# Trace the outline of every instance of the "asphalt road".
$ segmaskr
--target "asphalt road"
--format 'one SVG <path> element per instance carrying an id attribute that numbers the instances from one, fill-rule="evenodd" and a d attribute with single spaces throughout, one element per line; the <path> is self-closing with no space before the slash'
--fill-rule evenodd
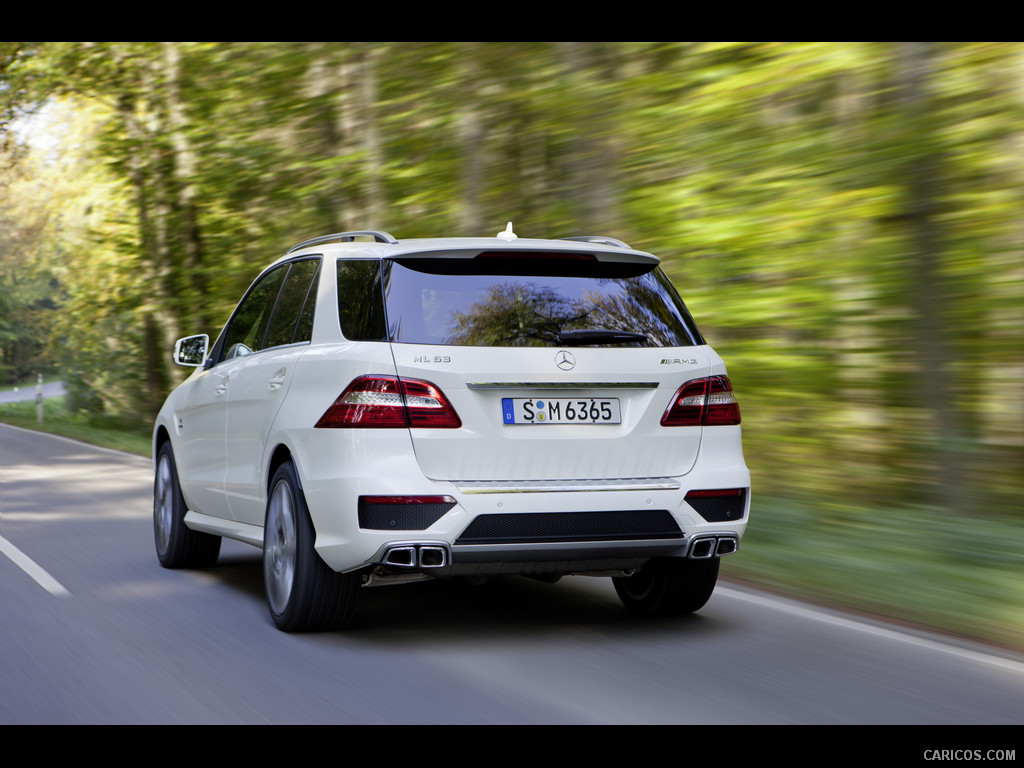
<path id="1" fill-rule="evenodd" d="M 481 587 L 438 582 L 366 590 L 355 628 L 339 633 L 288 635 L 275 629 L 265 609 L 258 549 L 226 541 L 217 567 L 206 571 L 167 571 L 157 565 L 151 533 L 151 472 L 150 461 L 0 424 L 0 724 L 366 723 L 457 724 L 1020 724 L 1024 717 L 1024 659 L 864 620 L 725 584 L 698 615 L 673 620 L 637 621 L 620 607 L 609 580 L 577 577 L 549 585 L 522 578 L 494 580 Z"/>
<path id="2" fill-rule="evenodd" d="M 37 396 L 37 386 L 27 386 L 19 388 L 0 391 L 0 404 L 13 402 L 28 401 L 34 401 Z M 66 391 L 64 382 L 46 382 L 41 387 L 41 393 L 43 398 L 54 397 L 65 395 Z"/>

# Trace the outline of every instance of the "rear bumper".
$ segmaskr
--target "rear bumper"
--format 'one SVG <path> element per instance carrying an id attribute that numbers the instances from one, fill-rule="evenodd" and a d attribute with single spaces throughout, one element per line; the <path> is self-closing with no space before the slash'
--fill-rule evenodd
<path id="1" fill-rule="evenodd" d="M 328 447 L 308 440 L 296 453 L 300 479 L 317 535 L 316 548 L 323 560 L 335 571 L 351 571 L 373 566 L 428 572 L 439 576 L 485 573 L 572 573 L 626 570 L 640 566 L 652 557 L 716 557 L 736 551 L 746 528 L 750 504 L 750 475 L 739 448 L 739 428 L 724 427 L 719 433 L 727 444 L 716 446 L 709 430 L 695 465 L 685 476 L 633 479 L 451 482 L 425 478 L 409 445 L 407 435 L 395 430 L 374 450 L 340 458 L 337 444 Z M 360 496 L 396 497 L 405 496 L 448 497 L 454 504 L 415 531 L 396 517 L 394 526 L 387 515 L 376 517 L 371 527 L 359 527 Z M 694 490 L 743 488 L 741 507 L 706 517 L 685 499 L 688 492 Z"/>
<path id="2" fill-rule="evenodd" d="M 453 484 L 427 483 L 429 487 L 403 493 L 444 494 L 456 501 L 451 510 L 423 530 L 374 529 L 359 528 L 355 503 L 350 510 L 333 494 L 306 493 L 317 530 L 317 550 L 330 567 L 343 572 L 375 564 L 402 570 L 430 572 L 437 576 L 497 573 L 570 573 L 624 570 L 638 567 L 652 557 L 717 557 L 735 552 L 744 533 L 749 509 L 749 493 L 744 493 L 742 513 L 727 522 L 709 522 L 684 500 L 688 488 L 656 491 L 592 491 L 473 495 L 462 494 Z"/>

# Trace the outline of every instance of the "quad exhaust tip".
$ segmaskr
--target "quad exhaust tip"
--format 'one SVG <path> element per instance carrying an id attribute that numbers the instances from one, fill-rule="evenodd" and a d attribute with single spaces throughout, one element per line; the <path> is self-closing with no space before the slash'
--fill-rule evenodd
<path id="1" fill-rule="evenodd" d="M 695 538 L 692 542 L 687 556 L 692 559 L 708 559 L 735 553 L 738 549 L 738 538 L 731 536 L 703 536 Z"/>
<path id="2" fill-rule="evenodd" d="M 402 545 L 387 549 L 381 561 L 385 565 L 401 568 L 438 568 L 445 567 L 448 563 L 447 551 L 443 546 L 429 545 Z"/>

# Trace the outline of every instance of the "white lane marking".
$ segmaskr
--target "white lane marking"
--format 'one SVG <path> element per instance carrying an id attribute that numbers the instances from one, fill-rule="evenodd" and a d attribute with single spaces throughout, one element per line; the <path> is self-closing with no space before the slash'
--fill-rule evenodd
<path id="1" fill-rule="evenodd" d="M 1024 673 L 1024 664 L 1014 659 L 965 648 L 944 642 L 940 639 L 931 639 L 893 628 L 877 626 L 865 621 L 831 614 L 813 607 L 806 607 L 778 597 L 757 594 L 726 587 L 720 591 L 734 598 L 767 606 L 816 621 L 858 631 L 975 661 L 993 665 L 1018 674 Z"/>
<path id="2" fill-rule="evenodd" d="M 71 593 L 47 572 L 5 538 L 0 535 L 0 553 L 6 555 L 10 560 L 51 594 L 58 597 L 70 597 Z"/>

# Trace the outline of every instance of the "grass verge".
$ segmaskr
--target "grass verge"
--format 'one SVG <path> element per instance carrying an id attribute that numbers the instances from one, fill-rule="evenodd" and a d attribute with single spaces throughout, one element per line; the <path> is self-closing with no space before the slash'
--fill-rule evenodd
<path id="1" fill-rule="evenodd" d="M 151 431 L 147 428 L 130 426 L 109 417 L 81 414 L 69 414 L 64 407 L 65 397 L 54 397 L 43 400 L 43 422 L 38 421 L 35 400 L 0 404 L 0 422 L 35 430 L 61 435 L 97 445 L 138 454 L 149 457 L 151 453 Z"/>
<path id="2" fill-rule="evenodd" d="M 959 517 L 925 506 L 876 509 L 845 507 L 830 503 L 754 497 L 747 533 L 737 554 L 723 559 L 722 575 L 767 589 L 968 638 L 978 639 L 1021 651 L 1024 646 L 1024 529 L 1011 518 Z"/>

